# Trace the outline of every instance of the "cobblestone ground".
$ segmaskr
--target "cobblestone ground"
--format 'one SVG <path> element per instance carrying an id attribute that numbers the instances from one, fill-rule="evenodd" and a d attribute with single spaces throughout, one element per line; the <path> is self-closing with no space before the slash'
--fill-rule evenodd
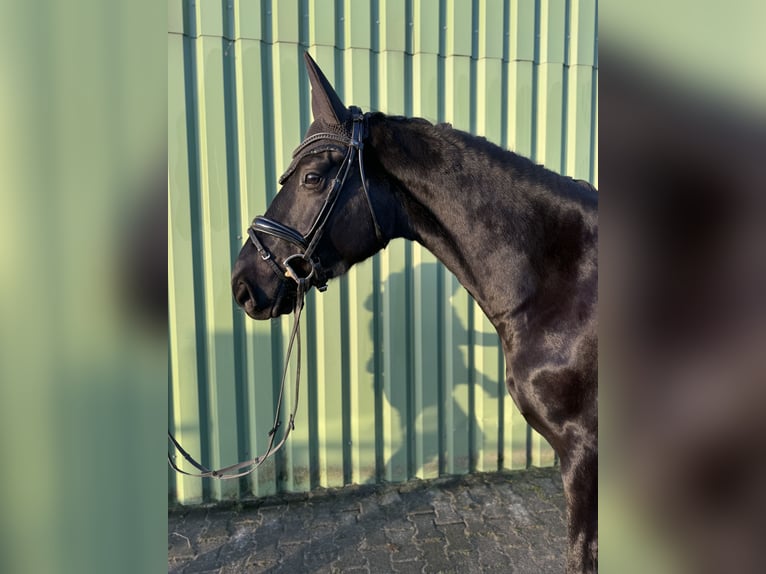
<path id="1" fill-rule="evenodd" d="M 321 490 L 308 494 L 257 499 L 236 505 L 171 509 L 168 515 L 168 570 L 172 573 L 343 573 L 472 573 L 495 572 L 532 574 L 562 573 L 566 543 L 565 502 L 558 469 L 534 469 L 522 472 L 478 474 L 393 485 L 357 486 Z"/>

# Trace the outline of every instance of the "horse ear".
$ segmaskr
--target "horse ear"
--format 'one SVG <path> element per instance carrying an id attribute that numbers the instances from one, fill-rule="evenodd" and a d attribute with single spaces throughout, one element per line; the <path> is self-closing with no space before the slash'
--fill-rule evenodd
<path id="1" fill-rule="evenodd" d="M 350 117 L 350 112 L 342 102 L 321 70 L 308 52 L 304 52 L 304 56 L 306 67 L 309 77 L 311 87 L 312 105 L 312 112 L 315 121 L 321 119 L 330 124 L 344 124 Z"/>

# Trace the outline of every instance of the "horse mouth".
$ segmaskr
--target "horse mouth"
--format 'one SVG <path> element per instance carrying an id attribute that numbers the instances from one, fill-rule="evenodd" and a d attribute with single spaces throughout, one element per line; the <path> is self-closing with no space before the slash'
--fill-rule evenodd
<path id="1" fill-rule="evenodd" d="M 264 320 L 278 317 L 292 311 L 294 304 L 295 294 L 287 291 L 282 284 L 279 286 L 273 298 L 264 302 L 260 302 L 257 294 L 260 289 L 254 288 L 244 281 L 238 280 L 233 288 L 233 292 L 234 298 L 239 307 L 242 308 L 247 316 L 255 320 Z"/>
<path id="2" fill-rule="evenodd" d="M 291 290 L 284 289 L 284 285 L 281 285 L 269 310 L 271 318 L 276 318 L 289 313 L 293 310 L 295 305 L 296 293 Z"/>

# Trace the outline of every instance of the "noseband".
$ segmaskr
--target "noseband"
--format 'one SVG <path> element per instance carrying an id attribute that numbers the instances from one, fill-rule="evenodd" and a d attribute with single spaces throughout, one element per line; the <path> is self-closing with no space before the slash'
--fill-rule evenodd
<path id="1" fill-rule="evenodd" d="M 333 133 L 318 133 L 307 138 L 294 152 L 292 164 L 280 179 L 280 185 L 295 171 L 300 160 L 310 154 L 331 150 L 345 151 L 335 144 L 330 143 L 307 150 L 308 146 L 317 141 L 326 140 L 346 145 L 345 156 L 323 205 L 306 236 L 288 226 L 264 216 L 256 217 L 248 230 L 249 237 L 262 259 L 268 263 L 283 285 L 290 284 L 290 279 L 297 285 L 294 312 L 294 319 L 276 407 L 276 412 L 266 451 L 258 457 L 215 470 L 209 469 L 197 461 L 186 451 L 168 430 L 168 436 L 174 447 L 198 472 L 189 472 L 182 469 L 176 464 L 174 457 L 168 454 L 168 462 L 173 469 L 184 475 L 202 478 L 233 479 L 242 477 L 251 473 L 282 447 L 293 429 L 299 394 L 301 356 L 301 342 L 299 334 L 299 325 L 305 294 L 313 284 L 323 293 L 327 287 L 327 276 L 314 252 L 350 172 L 356 158 L 358 162 L 362 185 L 378 242 L 384 246 L 387 242 L 378 223 L 372 204 L 364 172 L 362 149 L 367 134 L 366 117 L 357 106 L 350 106 L 353 124 L 351 138 Z M 276 434 L 281 424 L 279 420 L 290 356 L 297 337 L 297 361 L 295 381 L 294 401 L 287 426 L 280 441 L 275 445 Z M 274 237 L 292 244 L 300 251 L 289 256 L 278 265 L 274 256 L 257 236 L 257 232 Z"/>
<path id="2" fill-rule="evenodd" d="M 284 183 L 296 169 L 300 160 L 309 155 L 331 150 L 345 151 L 345 156 L 325 200 L 308 233 L 304 235 L 295 229 L 264 216 L 257 216 L 248 229 L 249 237 L 262 259 L 268 262 L 273 272 L 284 282 L 294 281 L 298 285 L 309 287 L 313 285 L 322 293 L 327 289 L 327 275 L 318 258 L 313 255 L 315 251 L 351 170 L 353 163 L 357 160 L 364 193 L 376 234 L 376 239 L 381 243 L 386 243 L 373 208 L 364 171 L 363 152 L 364 141 L 367 135 L 367 118 L 357 106 L 351 106 L 352 122 L 352 134 L 350 138 L 334 133 L 326 132 L 314 134 L 303 141 L 293 154 L 293 160 L 289 168 L 280 179 L 280 184 Z M 299 251 L 283 260 L 280 267 L 273 255 L 258 237 L 257 232 L 277 238 L 298 247 Z M 318 141 L 337 142 L 345 146 L 345 150 L 332 143 L 306 151 L 309 146 Z"/>

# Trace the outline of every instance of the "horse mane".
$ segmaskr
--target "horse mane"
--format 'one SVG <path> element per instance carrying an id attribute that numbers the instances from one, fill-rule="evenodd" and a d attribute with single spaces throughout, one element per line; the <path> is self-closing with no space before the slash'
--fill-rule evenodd
<path id="1" fill-rule="evenodd" d="M 448 217 L 451 210 L 459 209 L 471 213 L 471 217 L 492 229 L 518 251 L 528 254 L 530 263 L 539 277 L 554 270 L 561 274 L 574 273 L 583 253 L 583 237 L 597 232 L 597 194 L 589 184 L 585 185 L 535 163 L 526 157 L 504 149 L 482 137 L 453 128 L 447 124 L 433 124 L 425 119 L 380 115 L 370 116 L 372 148 L 381 148 L 372 156 L 406 193 L 401 196 L 407 210 L 432 223 L 431 229 L 435 235 L 443 235 L 443 214 L 441 220 L 433 214 L 439 210 Z"/>
<path id="2" fill-rule="evenodd" d="M 390 150 L 399 147 L 409 159 L 416 158 L 419 166 L 434 169 L 442 173 L 450 172 L 457 166 L 474 165 L 490 177 L 497 176 L 511 177 L 518 183 L 544 187 L 554 192 L 560 189 L 565 197 L 572 199 L 576 198 L 583 203 L 594 204 L 597 191 L 589 182 L 562 175 L 547 168 L 518 153 L 505 149 L 483 137 L 455 128 L 449 123 L 433 123 L 423 118 L 384 114 L 377 112 L 370 115 L 371 124 L 385 124 L 393 128 L 390 133 L 394 141 L 386 142 L 394 145 L 386 147 Z"/>

